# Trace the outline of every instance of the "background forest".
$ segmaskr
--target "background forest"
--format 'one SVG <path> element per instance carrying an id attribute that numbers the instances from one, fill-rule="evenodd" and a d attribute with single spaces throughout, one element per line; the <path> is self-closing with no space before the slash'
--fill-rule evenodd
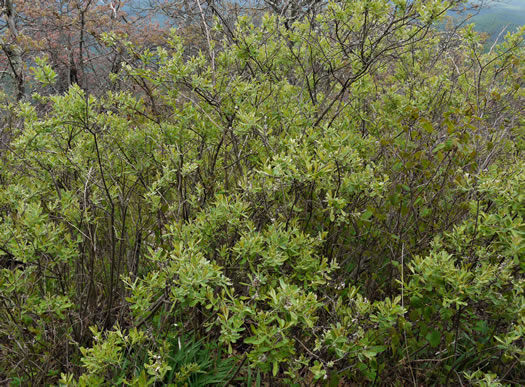
<path id="1" fill-rule="evenodd" d="M 476 4 L 453 0 L 267 0 L 250 3 L 203 0 L 96 1 L 92 0 L 1 0 L 0 189 L 0 383 L 12 385 L 258 385 L 457 385 L 496 386 L 525 384 L 525 90 L 525 28 L 512 28 L 488 45 L 473 26 L 449 15 L 477 12 Z"/>

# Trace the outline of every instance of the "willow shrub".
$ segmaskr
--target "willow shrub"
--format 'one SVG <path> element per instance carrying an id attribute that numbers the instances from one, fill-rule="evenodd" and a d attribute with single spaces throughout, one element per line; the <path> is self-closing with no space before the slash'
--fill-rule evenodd
<path id="1" fill-rule="evenodd" d="M 75 85 L 63 96 L 46 92 L 55 78 L 43 59 L 34 71 L 43 88 L 30 102 L 4 108 L 19 117 L 5 130 L 10 140 L 1 157 L 0 187 L 1 315 L 1 369 L 12 382 L 37 384 L 60 381 L 65 384 L 189 384 L 346 382 L 421 383 L 523 383 L 523 272 L 524 268 L 523 183 L 523 29 L 486 54 L 471 28 L 443 33 L 431 28 L 452 4 L 439 1 L 348 1 L 328 4 L 316 18 L 289 24 L 274 16 L 264 16 L 256 28 L 249 18 L 240 18 L 234 31 L 217 24 L 211 32 L 210 57 L 184 55 L 185 40 L 174 32 L 166 47 L 151 51 L 132 47 L 113 34 L 105 35 L 106 45 L 128 52 L 128 62 L 114 78 L 131 87 L 96 97 Z"/>

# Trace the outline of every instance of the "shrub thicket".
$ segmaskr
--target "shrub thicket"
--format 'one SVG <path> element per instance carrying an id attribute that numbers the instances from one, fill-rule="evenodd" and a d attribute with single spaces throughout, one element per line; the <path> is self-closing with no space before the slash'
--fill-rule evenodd
<path id="1" fill-rule="evenodd" d="M 441 1 L 354 0 L 328 3 L 317 16 L 290 22 L 270 14 L 257 21 L 241 17 L 233 31 L 218 22 L 210 32 L 205 52 L 186 56 L 184 37 L 174 31 L 164 48 L 145 50 L 126 44 L 121 35 L 105 34 L 105 45 L 127 52 L 128 63 L 112 78 L 124 88 L 95 97 L 76 85 L 60 96 L 48 92 L 56 75 L 43 58 L 33 72 L 42 85 L 29 101 L 4 105 L 0 177 L 0 375 L 15 384 L 148 384 L 203 385 L 227 383 L 301 385 L 350 383 L 499 385 L 525 382 L 524 361 L 525 183 L 523 93 L 524 59 L 523 28 L 486 53 L 472 28 L 443 32 L 433 28 L 451 5 Z"/>

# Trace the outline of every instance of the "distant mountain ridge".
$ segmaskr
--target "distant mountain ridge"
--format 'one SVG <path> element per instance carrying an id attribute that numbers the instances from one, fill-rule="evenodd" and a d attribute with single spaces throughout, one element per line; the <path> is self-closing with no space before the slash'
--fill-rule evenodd
<path id="1" fill-rule="evenodd" d="M 472 17 L 471 22 L 475 24 L 475 29 L 480 32 L 485 32 L 490 35 L 488 43 L 493 42 L 504 29 L 506 31 L 502 34 L 502 38 L 508 31 L 512 32 L 521 26 L 525 24 L 525 0 L 505 0 L 491 2 L 486 6 L 480 10 L 478 14 Z"/>
<path id="2" fill-rule="evenodd" d="M 505 30 L 505 34 L 509 31 L 514 31 L 519 27 L 525 24 L 525 0 L 492 0 L 486 2 L 485 6 L 475 14 L 471 12 L 474 15 L 470 21 L 475 24 L 475 29 L 480 32 L 486 32 L 489 36 L 488 43 L 493 42 L 502 31 Z M 123 8 L 128 14 L 138 16 L 140 13 L 136 7 L 147 6 L 149 2 L 148 0 L 132 0 Z M 158 15 L 155 20 L 159 22 L 165 22 L 168 18 Z M 467 15 L 462 14 L 461 18 Z M 479 4 L 479 0 L 474 2 Z"/>

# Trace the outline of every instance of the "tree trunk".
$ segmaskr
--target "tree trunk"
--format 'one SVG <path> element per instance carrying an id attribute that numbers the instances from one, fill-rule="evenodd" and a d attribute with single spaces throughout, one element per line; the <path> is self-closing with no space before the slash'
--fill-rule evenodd
<path id="1" fill-rule="evenodd" d="M 15 11 L 11 0 L 1 0 L 0 3 L 2 7 L 1 14 L 0 14 L 5 20 L 9 32 L 8 36 L 3 37 L 0 45 L 6 56 L 16 84 L 17 96 L 17 101 L 21 100 L 25 93 L 24 73 L 23 75 L 24 65 L 21 56 L 21 48 L 17 45 L 18 31 L 16 26 Z"/>

